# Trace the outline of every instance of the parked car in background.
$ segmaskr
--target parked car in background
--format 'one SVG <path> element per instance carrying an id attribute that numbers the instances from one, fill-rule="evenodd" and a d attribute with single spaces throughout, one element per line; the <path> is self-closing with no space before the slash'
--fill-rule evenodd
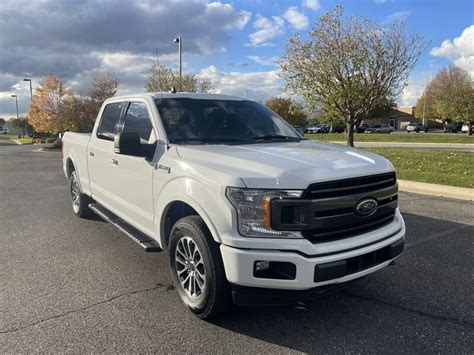
<path id="1" fill-rule="evenodd" d="M 462 129 L 462 124 L 460 123 L 449 123 L 443 126 L 443 132 L 446 133 L 456 133 L 461 131 Z"/>
<path id="2" fill-rule="evenodd" d="M 345 125 L 342 123 L 338 124 L 335 124 L 331 126 L 330 132 L 333 133 L 344 133 L 345 129 Z"/>
<path id="3" fill-rule="evenodd" d="M 391 126 L 388 124 L 379 124 L 377 125 L 373 125 L 367 129 L 366 128 L 365 133 L 388 133 L 388 134 L 392 133 L 395 129 Z"/>
<path id="4" fill-rule="evenodd" d="M 308 133 L 316 133 L 314 134 L 321 133 L 329 133 L 330 128 L 329 125 L 325 124 L 317 124 L 317 125 L 310 127 L 307 128 L 305 132 Z"/>
<path id="5" fill-rule="evenodd" d="M 428 128 L 427 126 L 422 124 L 423 123 L 410 123 L 406 128 L 407 133 L 413 132 L 417 132 L 418 133 L 421 131 L 428 132 Z"/>
<path id="6" fill-rule="evenodd" d="M 365 123 L 362 123 L 356 130 L 357 133 L 363 133 L 368 129 L 372 127 L 373 125 Z"/>
<path id="7" fill-rule="evenodd" d="M 3 135 L 6 135 L 10 133 L 8 129 L 9 128 L 4 127 L 1 131 Z"/>
<path id="8" fill-rule="evenodd" d="M 467 122 L 463 124 L 461 130 L 462 133 L 468 133 L 469 131 L 469 126 Z M 472 122 L 471 125 L 471 129 L 473 129 L 472 127 L 474 126 L 474 122 Z"/>

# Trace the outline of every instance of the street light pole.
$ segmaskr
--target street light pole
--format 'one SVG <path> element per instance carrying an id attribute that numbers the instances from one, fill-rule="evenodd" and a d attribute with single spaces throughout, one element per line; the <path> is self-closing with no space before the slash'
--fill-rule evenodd
<path id="1" fill-rule="evenodd" d="M 30 101 L 32 98 L 32 80 L 28 78 L 24 78 L 23 81 L 26 81 L 24 82 L 28 81 L 30 86 Z"/>
<path id="2" fill-rule="evenodd" d="M 181 36 L 178 36 L 178 37 L 174 39 L 174 43 L 178 43 L 179 55 L 179 90 L 181 93 L 182 89 L 182 40 Z"/>
<path id="3" fill-rule="evenodd" d="M 16 117 L 18 120 L 19 116 L 18 103 L 18 98 L 16 94 L 12 94 L 11 97 L 14 97 L 16 101 Z"/>
<path id="4" fill-rule="evenodd" d="M 30 106 L 32 102 L 32 79 L 28 78 L 24 78 L 23 81 L 28 81 L 30 86 Z M 34 133 L 34 128 L 32 128 L 32 135 L 34 139 L 35 131 Z"/>
<path id="5" fill-rule="evenodd" d="M 19 117 L 18 102 L 18 98 L 16 94 L 12 94 L 11 97 L 15 98 L 16 102 L 16 110 L 17 126 L 19 123 L 18 121 Z M 20 138 L 20 132 L 18 135 L 18 138 Z"/>

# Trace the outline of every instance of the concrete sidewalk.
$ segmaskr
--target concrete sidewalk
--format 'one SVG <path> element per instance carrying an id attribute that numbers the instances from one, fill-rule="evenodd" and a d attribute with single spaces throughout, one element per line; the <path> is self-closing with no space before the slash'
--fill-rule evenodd
<path id="1" fill-rule="evenodd" d="M 474 189 L 452 186 L 427 183 L 413 181 L 401 180 L 399 178 L 398 182 L 400 191 L 410 192 L 428 195 L 444 197 L 470 201 L 474 201 Z"/>
<path id="2" fill-rule="evenodd" d="M 355 142 L 356 148 L 393 148 L 406 149 L 429 150 L 440 150 L 461 151 L 474 152 L 474 144 L 460 143 L 420 143 L 416 142 L 412 143 L 408 142 Z M 342 141 L 329 141 L 332 143 L 346 145 L 346 142 Z"/>

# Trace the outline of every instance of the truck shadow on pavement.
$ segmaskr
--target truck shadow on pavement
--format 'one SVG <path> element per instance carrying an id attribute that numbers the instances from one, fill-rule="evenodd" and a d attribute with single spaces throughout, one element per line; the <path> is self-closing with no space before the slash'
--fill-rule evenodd
<path id="1" fill-rule="evenodd" d="M 472 341 L 462 333 L 473 334 L 474 320 L 472 310 L 474 306 L 471 292 L 472 258 L 474 226 L 444 221 L 412 214 L 404 213 L 407 229 L 405 252 L 396 264 L 359 280 L 343 291 L 316 299 L 303 305 L 261 308 L 238 308 L 233 313 L 211 322 L 226 329 L 284 347 L 304 352 L 339 351 L 397 351 L 424 352 L 432 350 L 451 351 L 472 349 Z"/>

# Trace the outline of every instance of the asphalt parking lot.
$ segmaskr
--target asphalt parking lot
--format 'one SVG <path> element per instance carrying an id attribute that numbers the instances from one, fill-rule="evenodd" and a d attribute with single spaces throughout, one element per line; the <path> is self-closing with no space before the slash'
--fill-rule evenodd
<path id="1" fill-rule="evenodd" d="M 166 253 L 147 254 L 112 226 L 98 219 L 82 220 L 73 215 L 58 152 L 38 152 L 31 146 L 1 145 L 0 150 L 0 259 L 0 353 L 33 352 L 210 352 L 215 353 L 238 352 L 347 352 L 424 353 L 431 352 L 470 353 L 474 352 L 474 275 L 473 271 L 474 243 L 474 203 L 404 193 L 400 193 L 400 205 L 407 224 L 406 250 L 398 263 L 359 281 L 344 291 L 298 306 L 262 308 L 240 308 L 233 313 L 208 322 L 196 319 L 183 307 L 171 284 Z"/>

